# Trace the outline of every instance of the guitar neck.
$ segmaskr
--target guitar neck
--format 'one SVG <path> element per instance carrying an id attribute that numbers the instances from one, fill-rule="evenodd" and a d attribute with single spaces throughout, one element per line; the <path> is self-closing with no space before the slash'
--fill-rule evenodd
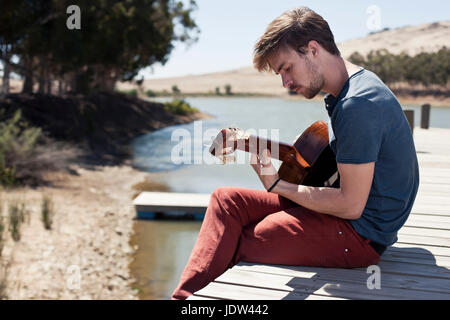
<path id="1" fill-rule="evenodd" d="M 239 139 L 234 142 L 234 147 L 239 150 L 252 153 L 259 154 L 260 150 L 268 149 L 271 153 L 271 157 L 280 160 L 284 159 L 287 155 L 292 149 L 292 146 L 285 143 L 279 142 L 272 142 L 271 140 L 255 136 L 250 136 L 244 139 Z M 278 153 L 276 151 L 278 147 Z"/>
<path id="2" fill-rule="evenodd" d="M 239 139 L 234 142 L 234 147 L 239 150 L 252 153 L 259 154 L 260 150 L 268 149 L 271 153 L 271 157 L 278 160 L 292 162 L 293 164 L 300 165 L 303 167 L 308 167 L 309 165 L 298 152 L 294 146 L 281 142 L 274 142 L 268 139 L 256 136 L 251 135 L 247 138 L 243 139 Z"/>

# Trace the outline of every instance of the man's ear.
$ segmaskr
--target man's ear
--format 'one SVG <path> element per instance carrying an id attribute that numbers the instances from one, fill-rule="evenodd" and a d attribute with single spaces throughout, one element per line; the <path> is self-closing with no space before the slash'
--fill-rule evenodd
<path id="1" fill-rule="evenodd" d="M 319 44 L 316 40 L 310 40 L 308 44 L 308 49 L 314 57 L 318 55 L 320 49 L 320 45 Z"/>

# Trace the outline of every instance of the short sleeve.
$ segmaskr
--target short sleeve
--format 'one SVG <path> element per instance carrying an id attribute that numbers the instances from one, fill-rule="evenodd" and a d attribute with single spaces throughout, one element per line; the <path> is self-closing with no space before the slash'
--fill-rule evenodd
<path id="1" fill-rule="evenodd" d="M 336 142 L 336 161 L 339 163 L 365 163 L 377 161 L 382 142 L 383 136 L 382 110 L 375 103 L 363 98 L 353 97 L 340 101 L 333 126 Z"/>

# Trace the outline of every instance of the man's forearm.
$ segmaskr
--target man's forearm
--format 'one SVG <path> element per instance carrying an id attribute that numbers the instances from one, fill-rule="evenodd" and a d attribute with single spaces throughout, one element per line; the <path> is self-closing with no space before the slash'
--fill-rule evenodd
<path id="1" fill-rule="evenodd" d="M 361 214 L 355 209 L 355 205 L 352 201 L 352 199 L 348 199 L 342 189 L 323 187 L 313 187 L 294 184 L 281 180 L 272 190 L 273 193 L 276 193 L 297 203 L 304 207 L 317 212 L 333 215 L 345 219 L 356 219 Z"/>

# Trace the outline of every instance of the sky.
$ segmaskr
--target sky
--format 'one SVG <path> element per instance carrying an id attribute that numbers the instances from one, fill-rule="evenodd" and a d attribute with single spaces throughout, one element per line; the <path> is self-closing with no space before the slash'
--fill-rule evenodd
<path id="1" fill-rule="evenodd" d="M 372 31 L 385 28 L 394 28 L 446 20 L 450 20 L 450 1 L 436 0 L 419 1 L 415 0 L 401 0 L 373 1 L 359 0 L 333 1 L 318 0 L 313 1 L 271 0 L 196 0 L 198 9 L 192 15 L 200 29 L 199 40 L 189 47 L 182 43 L 176 43 L 167 63 L 163 66 L 159 63 L 143 70 L 139 73 L 147 79 L 199 74 L 229 70 L 252 65 L 252 53 L 254 44 L 263 33 L 269 23 L 285 11 L 300 6 L 306 6 L 317 12 L 328 22 L 337 42 L 363 37 Z"/>

